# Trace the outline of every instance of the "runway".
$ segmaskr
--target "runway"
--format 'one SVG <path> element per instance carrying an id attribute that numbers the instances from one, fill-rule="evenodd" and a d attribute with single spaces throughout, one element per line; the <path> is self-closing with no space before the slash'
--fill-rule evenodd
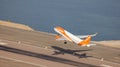
<path id="1" fill-rule="evenodd" d="M 20 67 L 24 67 L 28 66 L 33 67 L 62 67 L 60 66 L 67 67 L 102 67 L 119 67 L 120 65 L 120 50 L 115 48 L 107 47 L 100 45 L 96 44 L 98 45 L 89 48 L 87 47 L 79 47 L 79 46 L 72 43 L 68 42 L 68 44 L 64 45 L 63 42 L 59 42 L 54 39 L 54 34 L 50 34 L 41 32 L 34 32 L 21 30 L 12 28 L 8 28 L 3 26 L 0 26 L 0 30 L 3 32 L 0 32 L 0 65 L 2 65 L 2 67 L 9 67 L 9 66 L 13 67 L 15 66 Z M 63 49 L 76 50 L 80 50 L 80 52 L 75 53 L 78 55 L 67 54 L 61 55 L 63 54 L 56 55 L 52 55 L 54 52 L 55 50 L 50 46 L 54 46 L 59 47 Z M 89 56 L 91 56 L 92 57 L 82 58 L 78 58 L 78 56 L 82 54 L 85 53 Z M 81 51 L 83 50 L 91 50 L 89 51 Z"/>
<path id="2" fill-rule="evenodd" d="M 88 58 L 90 57 L 86 58 L 81 58 L 79 59 L 78 57 L 67 54 L 63 55 L 51 55 L 53 54 L 53 50 L 49 49 L 41 48 L 38 47 L 25 44 L 16 44 L 18 43 L 8 41 L 8 42 L 5 43 L 11 43 L 8 45 L 9 44 L 5 45 L 0 45 L 0 50 L 1 50 L 0 52 L 2 57 L 7 57 L 8 59 L 8 57 L 13 59 L 25 61 L 27 62 L 37 64 L 34 66 L 42 66 L 40 65 L 48 67 L 52 67 L 56 65 L 60 65 L 60 66 L 62 65 L 68 67 L 77 67 L 81 66 L 86 67 L 96 67 L 102 65 L 104 63 L 111 66 L 111 65 L 115 65 L 116 67 L 116 64 L 109 62 L 105 62 L 99 60 L 101 59 L 97 60 L 96 59 L 92 58 Z M 92 59 L 92 63 L 91 60 L 91 59 Z M 43 61 L 45 62 L 42 62 Z M 97 61 L 97 64 L 96 62 Z"/>
<path id="3" fill-rule="evenodd" d="M 49 60 L 50 61 L 57 62 L 70 65 L 75 66 L 79 66 L 77 67 L 81 66 L 88 67 L 88 66 L 95 67 L 95 66 L 88 64 L 78 62 L 70 60 L 57 57 L 55 57 L 43 54 L 37 53 L 32 52 L 18 49 L 14 48 L 12 48 L 4 46 L 0 46 L 0 49 L 4 51 L 10 52 L 23 55 L 31 57 L 38 58 L 38 59 L 41 58 L 39 59 Z M 34 63 L 34 62 L 33 61 L 33 63 Z M 49 66 L 50 66 L 50 65 L 49 64 Z"/>

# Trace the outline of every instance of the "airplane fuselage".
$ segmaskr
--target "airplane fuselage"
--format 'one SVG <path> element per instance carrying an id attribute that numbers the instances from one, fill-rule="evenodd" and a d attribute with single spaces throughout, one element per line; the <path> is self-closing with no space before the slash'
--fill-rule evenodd
<path id="1" fill-rule="evenodd" d="M 63 28 L 54 28 L 55 31 L 63 36 L 70 41 L 75 43 L 78 44 L 81 40 L 82 42 L 82 40 L 71 33 L 67 31 L 62 29 Z M 61 29 L 61 30 L 60 31 L 60 29 Z"/>

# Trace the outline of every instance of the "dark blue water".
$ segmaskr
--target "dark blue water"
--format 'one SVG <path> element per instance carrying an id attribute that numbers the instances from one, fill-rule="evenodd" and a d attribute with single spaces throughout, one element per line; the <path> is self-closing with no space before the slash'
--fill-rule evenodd
<path id="1" fill-rule="evenodd" d="M 37 30 L 46 32 L 55 33 L 53 29 L 54 27 L 59 25 L 63 27 L 74 34 L 79 35 L 87 34 L 91 34 L 97 32 L 99 33 L 98 36 L 94 37 L 93 40 L 115 40 L 119 39 L 120 41 L 120 0 L 0 0 L 0 20 L 9 20 L 15 22 L 24 24 L 28 25 L 33 28 Z"/>

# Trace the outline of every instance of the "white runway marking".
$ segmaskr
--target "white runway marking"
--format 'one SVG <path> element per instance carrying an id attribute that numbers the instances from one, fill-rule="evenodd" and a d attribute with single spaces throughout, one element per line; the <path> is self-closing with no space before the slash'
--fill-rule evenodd
<path id="1" fill-rule="evenodd" d="M 25 44 L 25 46 L 29 46 L 42 49 L 51 51 L 55 51 L 53 50 L 48 48 L 47 46 L 43 47 L 36 46 Z"/>
<path id="2" fill-rule="evenodd" d="M 111 67 L 113 66 L 102 64 L 99 66 L 106 67 Z"/>
<path id="3" fill-rule="evenodd" d="M 0 45 L 7 45 L 7 43 L 1 42 L 0 41 Z"/>
<path id="4" fill-rule="evenodd" d="M 29 64 L 36 66 L 44 67 L 48 67 L 47 66 L 38 64 L 25 61 L 20 60 L 7 57 L 0 56 L 0 58 L 8 59 L 11 60 L 24 63 Z"/>

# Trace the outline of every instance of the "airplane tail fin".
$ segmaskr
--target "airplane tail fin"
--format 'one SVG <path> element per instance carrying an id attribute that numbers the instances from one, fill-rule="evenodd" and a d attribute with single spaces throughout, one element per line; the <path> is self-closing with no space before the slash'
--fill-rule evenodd
<path id="1" fill-rule="evenodd" d="M 89 46 L 87 47 L 91 46 L 89 44 L 91 40 L 91 36 L 88 36 L 88 37 L 80 42 L 79 43 L 78 45 L 83 46 Z"/>

